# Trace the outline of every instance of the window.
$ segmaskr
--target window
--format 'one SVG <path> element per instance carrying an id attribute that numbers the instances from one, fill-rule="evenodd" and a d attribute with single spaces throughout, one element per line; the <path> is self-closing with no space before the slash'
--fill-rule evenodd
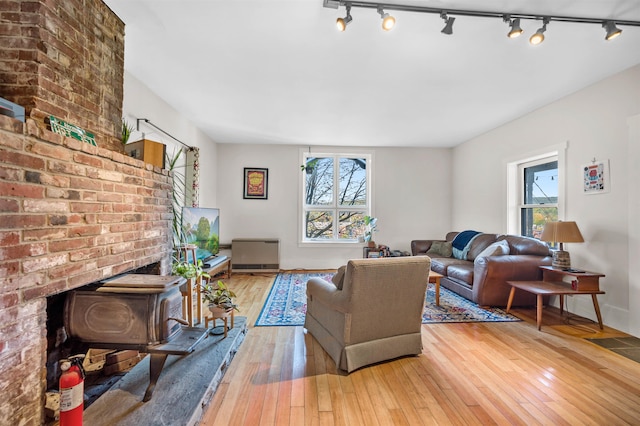
<path id="1" fill-rule="evenodd" d="M 370 192 L 371 160 L 369 155 L 317 154 L 305 153 L 303 157 L 304 169 L 302 217 L 302 242 L 357 242 L 358 238 L 363 235 L 365 230 L 364 217 L 370 214 Z"/>
<path id="2" fill-rule="evenodd" d="M 554 156 L 520 164 L 519 171 L 521 190 L 519 205 L 520 215 L 520 231 L 521 235 L 533 237 L 539 239 L 546 222 L 558 220 L 558 199 L 559 189 L 558 158 Z"/>

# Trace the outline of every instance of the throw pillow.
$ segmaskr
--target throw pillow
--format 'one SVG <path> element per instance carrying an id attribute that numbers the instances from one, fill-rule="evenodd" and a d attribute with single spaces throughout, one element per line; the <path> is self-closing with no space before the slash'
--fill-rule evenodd
<path id="1" fill-rule="evenodd" d="M 345 272 L 346 266 L 347 265 L 339 267 L 336 273 L 332 278 L 332 281 L 337 288 L 338 290 L 342 290 Z"/>
<path id="2" fill-rule="evenodd" d="M 432 254 L 439 255 L 445 257 L 452 257 L 452 243 L 444 241 L 433 241 L 431 246 L 425 254 Z"/>
<path id="3" fill-rule="evenodd" d="M 501 240 L 491 244 L 487 247 L 480 253 L 476 256 L 476 260 L 482 257 L 494 256 L 507 255 L 511 252 L 507 240 Z"/>

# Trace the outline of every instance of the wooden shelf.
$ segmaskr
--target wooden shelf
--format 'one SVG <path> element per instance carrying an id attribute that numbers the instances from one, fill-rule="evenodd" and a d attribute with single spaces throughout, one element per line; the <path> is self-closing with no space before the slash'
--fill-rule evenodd
<path id="1" fill-rule="evenodd" d="M 144 139 L 139 141 L 129 143 L 124 145 L 125 152 L 131 157 L 138 159 L 163 169 L 165 168 L 166 145 L 158 142 Z"/>

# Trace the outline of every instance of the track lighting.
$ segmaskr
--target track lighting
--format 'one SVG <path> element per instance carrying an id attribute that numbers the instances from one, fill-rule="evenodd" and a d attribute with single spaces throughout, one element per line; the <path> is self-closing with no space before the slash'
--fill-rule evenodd
<path id="1" fill-rule="evenodd" d="M 508 37 L 511 38 L 516 38 L 520 36 L 523 32 L 522 28 L 520 26 L 520 18 L 516 18 L 512 20 L 510 19 L 510 15 L 505 15 L 504 20 L 504 21 L 509 23 L 510 25 L 510 30 L 508 33 Z"/>
<path id="2" fill-rule="evenodd" d="M 522 20 L 543 20 L 543 25 L 530 39 L 531 44 L 540 44 L 544 39 L 544 33 L 548 24 L 552 21 L 567 23 L 596 24 L 603 27 L 606 32 L 605 40 L 610 40 L 620 35 L 622 31 L 616 25 L 640 27 L 640 21 L 624 20 L 614 20 L 607 18 L 597 18 L 555 15 L 548 15 L 543 18 L 540 14 L 522 13 L 510 13 L 481 10 L 457 9 L 444 9 L 426 6 L 410 5 L 395 3 L 391 4 L 362 0 L 323 0 L 323 7 L 337 9 L 342 6 L 348 8 L 345 18 L 337 18 L 336 25 L 340 31 L 345 31 L 346 27 L 351 21 L 350 8 L 353 7 L 377 10 L 381 17 L 383 30 L 388 31 L 395 26 L 395 18 L 384 11 L 389 10 L 407 12 L 438 14 L 445 22 L 445 26 L 440 32 L 449 35 L 453 33 L 453 25 L 455 18 L 450 15 L 480 18 L 494 18 L 501 19 L 511 26 L 507 37 L 514 38 L 524 33 L 520 25 Z M 512 20 L 511 16 L 518 16 Z"/>
<path id="3" fill-rule="evenodd" d="M 446 12 L 442 11 L 444 12 L 441 12 L 440 16 L 445 22 L 445 27 L 440 31 L 444 34 L 451 35 L 453 32 L 453 25 L 456 18 L 454 17 L 448 17 Z"/>
<path id="4" fill-rule="evenodd" d="M 386 31 L 390 30 L 394 27 L 395 23 L 395 18 L 387 13 L 386 14 L 381 6 L 376 9 L 381 16 L 382 20 L 382 29 Z"/>
<path id="5" fill-rule="evenodd" d="M 609 20 L 610 21 L 605 21 L 602 25 L 606 32 L 605 40 L 609 41 L 617 37 L 621 34 L 622 30 L 618 29 L 614 22 Z"/>
<path id="6" fill-rule="evenodd" d="M 538 29 L 535 34 L 532 35 L 529 40 L 532 45 L 537 45 L 543 42 L 545 38 L 544 33 L 546 31 L 549 20 L 548 18 L 543 18 L 543 26 Z"/>
<path id="7" fill-rule="evenodd" d="M 352 21 L 352 18 L 350 14 L 351 6 L 347 3 L 346 10 L 346 16 L 343 18 L 337 18 L 336 23 L 338 30 L 342 32 L 346 30 L 347 25 Z"/>

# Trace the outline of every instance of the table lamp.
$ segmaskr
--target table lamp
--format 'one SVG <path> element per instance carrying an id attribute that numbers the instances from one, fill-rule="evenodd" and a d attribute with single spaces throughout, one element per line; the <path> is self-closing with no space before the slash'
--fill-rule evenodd
<path id="1" fill-rule="evenodd" d="M 544 227 L 541 237 L 541 240 L 546 242 L 559 243 L 559 249 L 554 251 L 552 265 L 555 268 L 570 268 L 570 256 L 568 252 L 563 250 L 563 243 L 585 242 L 575 221 L 558 221 L 556 222 L 547 222 Z"/>

